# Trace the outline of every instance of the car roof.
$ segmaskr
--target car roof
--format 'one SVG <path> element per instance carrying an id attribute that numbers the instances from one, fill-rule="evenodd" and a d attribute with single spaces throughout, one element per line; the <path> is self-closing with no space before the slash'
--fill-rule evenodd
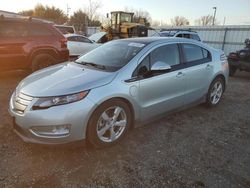
<path id="1" fill-rule="evenodd" d="M 47 24 L 52 24 L 53 22 L 37 18 L 27 17 L 18 18 L 8 17 L 0 16 L 0 21 L 9 21 L 7 22 L 12 21 L 16 21 L 21 22 L 32 23 Z"/>
<path id="2" fill-rule="evenodd" d="M 173 34 L 182 33 L 187 33 L 196 34 L 198 33 L 194 31 L 182 30 L 171 30 L 167 31 L 162 31 L 158 33 L 175 33 Z"/>
<path id="3" fill-rule="evenodd" d="M 132 42 L 135 42 L 147 44 L 155 42 L 190 42 L 190 39 L 183 38 L 171 37 L 137 37 L 139 38 L 133 38 L 122 39 L 120 40 L 124 40 Z"/>

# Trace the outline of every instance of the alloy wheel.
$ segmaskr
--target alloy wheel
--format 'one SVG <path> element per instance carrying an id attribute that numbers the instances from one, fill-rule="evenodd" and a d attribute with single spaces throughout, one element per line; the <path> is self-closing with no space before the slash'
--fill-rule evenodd
<path id="1" fill-rule="evenodd" d="M 101 141 L 106 142 L 112 142 L 118 139 L 123 133 L 127 125 L 127 116 L 124 109 L 122 107 L 118 106 L 114 106 L 107 109 L 102 113 L 97 122 L 97 127 L 96 129 L 98 137 Z"/>

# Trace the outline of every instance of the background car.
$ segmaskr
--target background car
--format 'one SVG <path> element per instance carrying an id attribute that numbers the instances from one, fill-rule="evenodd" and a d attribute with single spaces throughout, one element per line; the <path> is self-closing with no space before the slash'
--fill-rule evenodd
<path id="1" fill-rule="evenodd" d="M 28 18 L 30 19 L 22 18 L 6 18 L 4 17 L 0 19 L 0 67 L 1 67 L 0 71 L 6 71 L 20 69 L 29 69 L 33 71 L 55 64 L 62 62 L 67 61 L 69 57 L 69 52 L 67 48 L 67 42 L 64 36 L 51 24 L 44 21 Z"/>
<path id="2" fill-rule="evenodd" d="M 59 25 L 53 25 L 63 34 L 72 34 L 76 33 L 74 26 Z"/>
<path id="3" fill-rule="evenodd" d="M 201 41 L 201 38 L 197 32 L 189 30 L 177 29 L 163 29 L 159 32 L 157 32 L 152 35 L 154 37 L 160 36 L 161 37 L 175 37 L 184 38 L 193 39 L 199 41 Z"/>
<path id="4" fill-rule="evenodd" d="M 67 39 L 67 45 L 69 50 L 69 54 L 71 58 L 74 58 L 79 56 L 80 55 L 86 54 L 88 52 L 100 46 L 102 44 L 99 44 L 93 41 L 82 35 L 74 34 L 66 34 L 64 35 Z"/>
<path id="5" fill-rule="evenodd" d="M 11 97 L 9 110 L 14 119 L 14 127 L 17 134 L 27 142 L 50 144 L 66 143 L 86 139 L 95 147 L 106 147 L 114 144 L 121 140 L 134 125 L 146 123 L 169 112 L 179 110 L 197 104 L 205 102 L 209 107 L 216 107 L 220 102 L 228 81 L 228 65 L 227 60 L 223 52 L 212 48 L 202 43 L 192 40 L 177 38 L 146 37 L 148 38 L 135 38 L 111 41 L 82 56 L 75 61 L 51 67 L 32 74 L 19 84 Z"/>

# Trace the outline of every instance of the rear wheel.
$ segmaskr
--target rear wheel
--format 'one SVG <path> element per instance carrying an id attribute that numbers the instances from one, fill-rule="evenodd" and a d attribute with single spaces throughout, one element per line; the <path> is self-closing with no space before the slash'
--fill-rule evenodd
<path id="1" fill-rule="evenodd" d="M 88 124 L 87 134 L 87 138 L 90 143 L 95 147 L 97 148 L 106 147 L 113 145 L 119 141 L 124 137 L 132 123 L 132 116 L 128 105 L 123 101 L 116 99 L 114 100 L 108 101 L 99 106 L 92 115 Z"/>
<path id="2" fill-rule="evenodd" d="M 32 61 L 32 72 L 48 67 L 56 63 L 56 59 L 52 56 L 48 54 L 40 54 L 36 56 L 35 56 Z"/>
<path id="3" fill-rule="evenodd" d="M 206 102 L 209 107 L 217 106 L 219 103 L 221 99 L 222 95 L 224 91 L 224 82 L 222 78 L 219 77 L 217 78 L 211 83 L 207 96 Z"/>

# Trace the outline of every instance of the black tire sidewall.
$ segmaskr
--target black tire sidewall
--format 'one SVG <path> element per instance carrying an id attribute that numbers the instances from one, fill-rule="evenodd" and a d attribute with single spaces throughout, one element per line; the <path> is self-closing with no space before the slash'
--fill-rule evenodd
<path id="1" fill-rule="evenodd" d="M 222 94 L 223 96 L 225 85 L 224 80 L 222 78 L 218 77 L 213 80 L 213 81 L 210 85 L 207 95 L 206 99 L 206 103 L 208 107 L 214 107 L 218 105 L 221 101 L 222 96 L 221 96 L 219 101 L 215 104 L 214 105 L 211 101 L 211 93 L 215 83 L 219 81 L 220 81 L 220 84 L 221 82 L 223 88 L 222 89 Z"/>
<path id="2" fill-rule="evenodd" d="M 31 68 L 32 68 L 32 72 L 34 72 L 41 69 L 43 68 L 47 68 L 45 67 L 43 67 L 41 68 L 40 65 L 45 62 L 42 61 L 45 59 L 50 59 L 51 63 L 48 65 L 50 66 L 56 63 L 56 60 L 52 55 L 44 53 L 45 54 L 39 54 L 37 55 L 33 58 Z"/>
<path id="3" fill-rule="evenodd" d="M 124 138 L 132 124 L 132 116 L 131 111 L 129 107 L 126 102 L 123 101 L 118 99 L 115 99 L 105 102 L 98 107 L 97 108 L 92 114 L 90 119 L 88 123 L 87 130 L 87 140 L 90 144 L 96 148 L 101 148 L 108 147 L 114 145 Z M 127 126 L 126 126 L 124 131 L 120 137 L 116 140 L 110 143 L 100 140 L 97 134 L 96 127 L 97 129 L 97 123 L 99 119 L 99 118 L 104 111 L 113 106 L 119 106 L 123 108 L 126 114 L 127 118 Z"/>

